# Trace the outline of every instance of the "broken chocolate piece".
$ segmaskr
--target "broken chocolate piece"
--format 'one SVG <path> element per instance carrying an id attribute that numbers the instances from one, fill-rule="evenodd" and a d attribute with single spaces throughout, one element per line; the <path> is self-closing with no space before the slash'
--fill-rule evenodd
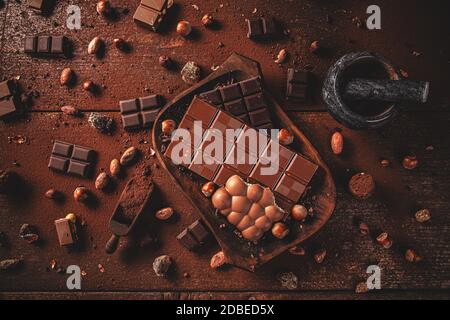
<path id="1" fill-rule="evenodd" d="M 275 20 L 272 18 L 259 18 L 255 19 L 246 19 L 247 23 L 248 29 L 247 37 L 250 39 L 255 40 L 267 39 L 276 36 L 277 33 Z"/>
<path id="2" fill-rule="evenodd" d="M 132 19 L 138 24 L 142 26 L 150 29 L 156 32 L 161 22 L 167 11 L 173 4 L 173 0 L 141 0 L 140 4 L 137 9 Z"/>
<path id="3" fill-rule="evenodd" d="M 120 108 L 123 126 L 126 129 L 133 129 L 147 127 L 153 124 L 155 120 L 157 115 L 161 108 L 160 96 L 156 95 L 150 95 L 152 96 L 142 97 L 137 99 L 133 99 L 120 101 Z"/>
<path id="4" fill-rule="evenodd" d="M 61 246 L 66 246 L 75 244 L 78 240 L 76 229 L 76 224 L 69 220 L 70 219 L 62 218 L 64 219 L 59 219 L 55 221 L 55 225 L 58 237 L 59 242 Z"/>
<path id="5" fill-rule="evenodd" d="M 84 147 L 60 141 L 55 141 L 49 161 L 48 167 L 54 170 L 71 174 L 74 174 L 85 178 L 89 177 L 92 171 L 96 154 L 94 150 Z"/>
<path id="6" fill-rule="evenodd" d="M 210 235 L 209 231 L 200 220 L 197 220 L 194 222 L 180 233 L 177 237 L 177 240 L 185 247 L 189 250 L 194 250 L 200 245 L 204 244 Z"/>
<path id="7" fill-rule="evenodd" d="M 0 82 L 0 119 L 7 119 L 18 114 L 22 110 L 22 106 L 19 100 L 19 92 L 18 87 L 15 81 L 11 80 Z"/>
<path id="8" fill-rule="evenodd" d="M 289 100 L 307 101 L 310 97 L 311 85 L 311 76 L 310 72 L 305 71 L 301 71 L 290 68 L 289 67 L 287 77 L 287 85 L 286 98 Z"/>

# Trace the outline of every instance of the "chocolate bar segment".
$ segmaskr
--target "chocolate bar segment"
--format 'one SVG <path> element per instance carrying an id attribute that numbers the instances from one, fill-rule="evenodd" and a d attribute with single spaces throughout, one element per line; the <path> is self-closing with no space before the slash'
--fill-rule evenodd
<path id="1" fill-rule="evenodd" d="M 129 130 L 134 129 L 144 128 L 152 125 L 155 120 L 157 115 L 161 108 L 160 96 L 156 95 L 150 95 L 152 96 L 142 97 L 137 99 L 125 100 L 119 102 L 122 120 L 123 125 L 125 129 Z"/>
<path id="2" fill-rule="evenodd" d="M 142 0 L 135 13 L 133 19 L 136 23 L 142 26 L 150 29 L 156 32 L 167 10 L 171 5 L 173 1 L 171 0 Z"/>
<path id="3" fill-rule="evenodd" d="M 68 43 L 68 39 L 64 36 L 26 36 L 24 42 L 24 52 L 28 54 L 36 55 L 53 56 L 66 56 L 69 47 Z"/>
<path id="4" fill-rule="evenodd" d="M 96 154 L 94 150 L 84 147 L 60 141 L 55 141 L 53 147 L 48 166 L 51 169 L 58 171 L 76 175 L 86 178 L 89 177 L 92 171 Z"/>
<path id="5" fill-rule="evenodd" d="M 12 80 L 8 80 L 6 81 L 0 82 L 0 119 L 7 119 L 17 114 L 21 111 L 22 107 L 19 100 L 19 89 L 16 82 Z"/>
<path id="6" fill-rule="evenodd" d="M 177 239 L 183 246 L 192 251 L 202 244 L 204 244 L 209 237 L 210 234 L 208 230 L 200 220 L 197 220 L 177 235 Z"/>
<path id="7" fill-rule="evenodd" d="M 78 239 L 75 223 L 71 222 L 69 219 L 64 218 L 55 221 L 55 225 L 59 242 L 60 246 L 65 246 L 72 245 L 76 243 Z"/>
<path id="8" fill-rule="evenodd" d="M 200 98 L 210 103 L 218 108 L 223 109 L 237 117 L 242 121 L 253 127 L 260 128 L 272 128 L 272 122 L 267 104 L 264 98 L 262 90 L 261 82 L 259 77 L 255 77 L 200 94 Z"/>
<path id="9" fill-rule="evenodd" d="M 244 179 L 271 188 L 280 197 L 291 203 L 299 200 L 317 170 L 318 166 L 307 159 L 275 141 L 270 139 L 267 134 L 245 125 L 237 118 L 217 108 L 215 113 L 211 112 L 206 118 L 210 123 L 209 127 L 202 126 L 202 130 L 209 130 L 201 135 L 203 140 L 195 149 L 195 154 L 190 163 L 184 165 L 199 176 L 220 186 L 224 184 L 230 177 L 237 174 Z M 211 107 L 208 103 L 198 98 L 194 98 L 178 128 L 193 130 L 189 127 L 194 121 L 205 117 L 205 113 L 208 113 Z M 182 146 L 179 141 L 172 140 L 165 153 L 175 164 L 180 155 L 173 154 L 174 148 Z M 216 134 L 223 136 L 222 149 L 224 153 L 220 155 L 216 154 L 217 150 L 210 147 Z M 225 133 L 227 129 L 233 130 L 235 136 L 230 136 Z M 184 150 L 193 153 L 194 149 L 192 145 Z M 208 131 L 212 128 L 220 131 L 221 135 L 216 131 Z M 220 143 L 214 143 L 214 147 L 219 147 Z M 274 153 L 278 149 L 278 157 Z M 205 110 L 203 114 L 198 111 Z"/>
<path id="10" fill-rule="evenodd" d="M 286 98 L 289 100 L 306 101 L 310 98 L 311 84 L 311 74 L 306 71 L 301 71 L 290 68 L 289 67 L 287 75 L 287 85 Z"/>
<path id="11" fill-rule="evenodd" d="M 247 19 L 247 25 L 248 29 L 247 36 L 249 39 L 256 40 L 267 39 L 276 36 L 277 33 L 275 20 L 272 18 L 259 18 L 255 19 Z"/>

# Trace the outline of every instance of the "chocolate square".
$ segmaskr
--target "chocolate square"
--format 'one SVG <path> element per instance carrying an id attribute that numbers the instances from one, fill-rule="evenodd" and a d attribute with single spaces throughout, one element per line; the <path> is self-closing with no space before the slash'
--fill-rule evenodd
<path id="1" fill-rule="evenodd" d="M 177 240 L 185 247 L 189 250 L 192 250 L 196 248 L 198 244 L 198 242 L 194 237 L 189 231 L 188 229 L 184 229 L 181 233 L 176 236 Z"/>
<path id="2" fill-rule="evenodd" d="M 315 173 L 318 168 L 318 166 L 301 156 L 296 154 L 294 158 L 291 162 L 286 171 L 290 175 L 295 177 L 304 184 L 307 185 Z"/>
<path id="3" fill-rule="evenodd" d="M 122 122 L 125 129 L 130 128 L 135 128 L 139 127 L 141 123 L 140 122 L 139 114 L 129 114 L 127 115 L 123 115 L 122 118 Z"/>
<path id="4" fill-rule="evenodd" d="M 242 94 L 241 96 L 240 86 L 239 83 L 235 83 L 224 87 L 221 87 L 219 90 L 223 101 L 226 102 L 227 102 L 241 98 Z"/>
<path id="5" fill-rule="evenodd" d="M 14 90 L 12 81 L 8 80 L 6 81 L 0 82 L 0 99 L 11 96 L 13 94 L 13 90 Z"/>
<path id="6" fill-rule="evenodd" d="M 139 107 L 136 102 L 136 99 L 131 99 L 129 100 L 124 100 L 119 102 L 120 110 L 122 113 L 126 113 L 135 112 L 139 111 Z"/>
<path id="7" fill-rule="evenodd" d="M 233 142 L 226 140 L 222 134 L 219 135 L 217 131 L 213 130 L 208 130 L 205 135 L 202 143 L 199 149 L 201 150 L 204 156 L 206 155 L 215 159 L 220 163 L 222 163 L 233 146 Z M 222 149 L 218 149 L 214 146 L 217 146 L 220 145 Z"/>
<path id="8" fill-rule="evenodd" d="M 167 5 L 167 0 L 141 0 L 141 5 L 147 6 L 148 7 L 154 10 L 161 12 L 163 12 Z"/>
<path id="9" fill-rule="evenodd" d="M 233 115 L 237 116 L 242 114 L 246 112 L 246 108 L 244 103 L 242 99 L 238 99 L 224 104 L 224 106 L 225 110 L 229 112 Z"/>
<path id="10" fill-rule="evenodd" d="M 254 39 L 262 37 L 264 34 L 264 28 L 261 19 L 247 19 L 247 26 L 248 28 L 247 37 L 251 39 Z"/>
<path id="11" fill-rule="evenodd" d="M 95 152 L 91 149 L 60 141 L 55 141 L 53 147 L 48 166 L 51 169 L 67 173 L 81 176 L 85 178 L 89 177 L 94 164 Z"/>
<path id="12" fill-rule="evenodd" d="M 73 159 L 82 161 L 87 162 L 92 161 L 95 155 L 95 153 L 93 150 L 75 145 L 74 144 L 71 158 Z"/>
<path id="13" fill-rule="evenodd" d="M 160 106 L 159 97 L 158 95 L 150 95 L 152 96 L 143 97 L 139 98 L 139 102 L 141 109 L 141 110 L 145 110 L 157 108 Z"/>
<path id="14" fill-rule="evenodd" d="M 239 175 L 243 178 L 245 179 L 245 176 L 234 168 L 227 165 L 222 165 L 219 169 L 214 179 L 214 183 L 220 186 L 223 186 L 230 177 L 234 175 Z"/>
<path id="15" fill-rule="evenodd" d="M 72 222 L 68 219 L 64 218 L 55 221 L 55 225 L 59 242 L 60 246 L 65 246 L 74 244 L 77 240 L 77 237 Z"/>
<path id="16" fill-rule="evenodd" d="M 190 232 L 200 244 L 204 244 L 207 239 L 209 235 L 209 233 L 208 231 L 200 220 L 197 220 L 189 226 L 188 229 Z"/>
<path id="17" fill-rule="evenodd" d="M 154 110 L 144 111 L 141 113 L 142 117 L 142 121 L 144 126 L 147 126 L 153 123 L 154 123 L 159 112 L 159 108 L 158 110 Z"/>
<path id="18" fill-rule="evenodd" d="M 39 10 L 39 11 L 44 9 L 44 2 L 47 0 L 28 0 L 28 7 L 29 5 L 32 9 Z"/>
<path id="19" fill-rule="evenodd" d="M 217 89 L 213 89 L 213 90 L 203 93 L 200 96 L 201 99 L 205 100 L 210 103 L 216 106 L 221 105 L 223 101 L 222 100 L 220 93 Z"/>
<path id="20" fill-rule="evenodd" d="M 69 164 L 69 159 L 65 158 L 61 158 L 56 156 L 52 156 L 50 159 L 48 166 L 49 167 L 55 170 L 60 171 L 67 172 L 67 171 Z"/>
<path id="21" fill-rule="evenodd" d="M 241 89 L 244 96 L 250 95 L 259 92 L 261 92 L 262 88 L 261 87 L 260 79 L 259 77 L 255 77 L 240 82 Z"/>
<path id="22" fill-rule="evenodd" d="M 251 95 L 244 98 L 247 110 L 249 112 L 259 109 L 263 108 L 267 108 L 266 104 L 263 97 L 261 93 L 259 93 L 257 94 Z"/>
<path id="23" fill-rule="evenodd" d="M 53 36 L 51 42 L 51 53 L 56 54 L 63 54 L 64 52 L 65 46 L 65 42 L 66 38 L 63 36 Z"/>
<path id="24" fill-rule="evenodd" d="M 226 159 L 225 163 L 230 167 L 235 169 L 245 176 L 248 176 L 257 162 L 257 156 L 244 150 L 239 148 L 235 145 L 231 150 Z"/>
<path id="25" fill-rule="evenodd" d="M 220 165 L 216 160 L 206 155 L 203 155 L 203 160 L 201 155 L 198 151 L 193 159 L 192 163 L 189 165 L 189 169 L 209 181 L 213 180 L 214 177 Z M 212 164 L 206 164 L 206 160 L 207 161 Z M 196 161 L 200 161 L 197 164 Z"/>
<path id="26" fill-rule="evenodd" d="M 185 129 L 189 131 L 191 139 L 191 145 L 196 147 L 199 146 L 203 138 L 204 133 L 203 129 L 207 129 L 204 126 L 201 132 L 195 132 L 194 129 L 194 122 L 191 117 L 190 117 L 186 115 L 182 120 L 178 128 L 183 129 Z"/>
<path id="27" fill-rule="evenodd" d="M 24 52 L 27 53 L 33 53 L 37 52 L 37 37 L 33 36 L 27 36 L 26 38 L 25 36 L 24 47 Z"/>
<path id="28" fill-rule="evenodd" d="M 73 146 L 74 145 L 66 143 L 57 141 L 54 144 L 52 152 L 53 154 L 58 155 L 65 157 L 71 157 L 72 153 Z"/>
<path id="29" fill-rule="evenodd" d="M 214 118 L 214 117 L 218 111 L 215 107 L 199 99 L 195 99 L 188 110 L 186 114 L 187 115 L 193 119 L 197 120 L 198 121 L 202 121 L 202 126 L 209 127 L 210 124 Z"/>
<path id="30" fill-rule="evenodd" d="M 216 117 L 210 127 L 211 129 L 215 129 L 219 130 L 225 134 L 227 129 L 239 130 L 244 126 L 241 122 L 222 111 L 219 111 L 218 115 Z M 237 138 L 239 134 L 235 137 Z M 230 137 L 225 136 L 228 138 Z M 235 140 L 234 138 L 233 141 Z"/>
<path id="31" fill-rule="evenodd" d="M 89 173 L 90 166 L 89 163 L 71 160 L 67 169 L 67 173 L 76 175 L 83 176 L 83 177 L 89 175 L 90 171 Z"/>
<path id="32" fill-rule="evenodd" d="M 267 109 L 260 109 L 250 112 L 249 111 L 250 122 L 251 122 L 253 126 L 259 126 L 268 123 L 272 122 L 271 121 L 270 115 Z"/>
<path id="33" fill-rule="evenodd" d="M 191 164 L 192 156 L 194 152 L 193 146 L 189 146 L 185 144 L 181 141 L 178 141 L 172 140 L 169 144 L 165 151 L 164 155 L 169 158 L 177 165 L 182 165 L 187 167 Z M 175 152 L 174 148 L 179 145 L 180 144 L 178 148 L 179 153 L 175 155 L 176 154 L 172 154 Z M 175 160 L 176 158 L 176 161 L 180 161 L 182 163 L 176 163 Z"/>
<path id="34" fill-rule="evenodd" d="M 47 36 L 40 36 L 39 38 L 38 36 L 37 52 L 40 53 L 50 53 L 51 43 L 51 37 Z"/>
<path id="35" fill-rule="evenodd" d="M 144 27 L 150 28 L 154 31 L 156 31 L 162 19 L 161 13 L 148 7 L 144 5 L 140 4 L 137 9 L 133 17 L 134 21 Z"/>
<path id="36" fill-rule="evenodd" d="M 276 192 L 283 196 L 291 201 L 296 202 L 299 200 L 303 193 L 306 187 L 299 181 L 291 177 L 286 174 L 284 174 L 281 178 L 280 180 L 275 188 L 275 192 Z"/>

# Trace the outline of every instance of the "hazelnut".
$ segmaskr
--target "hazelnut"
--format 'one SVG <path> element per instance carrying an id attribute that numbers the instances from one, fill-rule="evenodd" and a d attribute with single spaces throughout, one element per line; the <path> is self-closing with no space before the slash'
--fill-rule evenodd
<path id="1" fill-rule="evenodd" d="M 161 55 L 158 60 L 159 64 L 163 67 L 167 69 L 170 69 L 172 67 L 173 63 L 170 57 L 169 57 L 165 55 Z"/>
<path id="2" fill-rule="evenodd" d="M 77 187 L 74 192 L 74 200 L 77 202 L 86 202 L 89 200 L 90 196 L 90 191 L 86 187 L 80 186 L 81 187 Z"/>
<path id="3" fill-rule="evenodd" d="M 103 42 L 101 38 L 100 37 L 96 37 L 92 39 L 88 46 L 88 54 L 98 54 L 102 48 L 103 44 Z"/>
<path id="4" fill-rule="evenodd" d="M 431 214 L 429 210 L 427 209 L 421 209 L 415 213 L 415 217 L 416 221 L 421 223 L 429 221 L 431 218 Z"/>
<path id="5" fill-rule="evenodd" d="M 155 217 L 159 220 L 165 221 L 172 217 L 174 211 L 171 207 L 167 207 L 159 210 L 155 213 Z"/>
<path id="6" fill-rule="evenodd" d="M 211 197 L 215 190 L 215 184 L 212 182 L 208 182 L 204 184 L 203 185 L 201 190 L 204 195 L 204 196 L 208 198 Z"/>
<path id="7" fill-rule="evenodd" d="M 409 262 L 413 263 L 420 262 L 422 259 L 422 257 L 417 254 L 413 249 L 407 249 L 405 253 L 405 259 Z"/>
<path id="8" fill-rule="evenodd" d="M 176 128 L 176 123 L 174 120 L 168 119 L 169 120 L 164 120 L 162 123 L 162 132 L 166 135 L 171 135 L 172 133 Z"/>
<path id="9" fill-rule="evenodd" d="M 327 254 L 327 253 L 326 249 L 322 248 L 318 250 L 317 250 L 314 255 L 314 259 L 316 263 L 321 264 L 324 260 Z"/>
<path id="10" fill-rule="evenodd" d="M 126 41 L 124 39 L 120 38 L 115 38 L 113 41 L 113 42 L 117 49 L 122 50 L 122 51 L 126 50 L 128 46 Z"/>
<path id="11" fill-rule="evenodd" d="M 339 155 L 343 152 L 344 140 L 343 135 L 339 132 L 334 132 L 331 138 L 331 142 L 330 143 L 332 151 L 335 155 Z"/>
<path id="12" fill-rule="evenodd" d="M 95 86 L 93 81 L 89 80 L 88 80 L 84 82 L 82 86 L 85 91 L 89 91 L 92 92 L 94 88 L 94 86 Z"/>
<path id="13" fill-rule="evenodd" d="M 292 143 L 294 139 L 293 135 L 292 134 L 289 130 L 282 128 L 284 129 L 280 129 L 278 135 L 279 142 L 283 145 L 288 145 Z"/>
<path id="14" fill-rule="evenodd" d="M 66 215 L 65 219 L 69 220 L 73 223 L 75 223 L 77 221 L 77 217 L 74 213 L 70 213 Z"/>
<path id="15" fill-rule="evenodd" d="M 321 49 L 320 42 L 318 41 L 313 41 L 310 46 L 310 51 L 311 53 L 315 53 L 315 54 L 319 53 L 320 49 Z"/>
<path id="16" fill-rule="evenodd" d="M 378 244 L 382 246 L 383 248 L 387 249 L 391 248 L 391 247 L 393 243 L 392 239 L 390 239 L 389 234 L 386 232 L 384 232 L 377 236 L 376 240 Z"/>
<path id="17" fill-rule="evenodd" d="M 210 264 L 211 268 L 215 269 L 219 268 L 225 264 L 226 264 L 226 259 L 225 255 L 223 251 L 220 251 L 214 255 L 211 259 Z"/>
<path id="18" fill-rule="evenodd" d="M 110 164 L 110 172 L 113 176 L 117 176 L 120 175 L 121 170 L 121 166 L 119 160 L 117 159 L 113 159 Z"/>
<path id="19" fill-rule="evenodd" d="M 412 155 L 408 155 L 403 159 L 402 164 L 405 169 L 412 170 L 416 168 L 418 166 L 419 162 L 416 157 Z"/>
<path id="20" fill-rule="evenodd" d="M 74 77 L 74 73 L 72 69 L 68 68 L 64 68 L 61 73 L 60 80 L 60 84 L 63 85 L 67 86 L 71 84 L 73 81 Z"/>
<path id="21" fill-rule="evenodd" d="M 56 200 L 61 198 L 61 193 L 56 190 L 52 188 L 48 190 L 47 190 L 45 194 L 45 197 L 49 199 Z"/>
<path id="22" fill-rule="evenodd" d="M 102 16 L 109 16 L 111 12 L 111 8 L 110 1 L 104 0 L 102 0 L 97 3 L 96 8 L 97 13 Z"/>
<path id="23" fill-rule="evenodd" d="M 294 205 L 291 210 L 291 214 L 292 218 L 298 221 L 303 221 L 307 218 L 308 214 L 307 208 L 302 205 L 296 204 L 298 205 Z"/>
<path id="24" fill-rule="evenodd" d="M 285 224 L 280 222 L 276 222 L 272 228 L 272 233 L 276 238 L 281 239 L 285 238 L 289 233 L 289 230 Z"/>
<path id="25" fill-rule="evenodd" d="M 213 15 L 207 14 L 206 14 L 202 17 L 201 21 L 202 25 L 206 27 L 206 28 L 210 27 L 214 24 L 214 20 L 212 16 Z"/>
<path id="26" fill-rule="evenodd" d="M 176 32 L 180 35 L 184 37 L 186 37 L 191 33 L 192 29 L 191 25 L 188 21 L 184 21 L 184 20 L 178 23 L 176 28 Z"/>

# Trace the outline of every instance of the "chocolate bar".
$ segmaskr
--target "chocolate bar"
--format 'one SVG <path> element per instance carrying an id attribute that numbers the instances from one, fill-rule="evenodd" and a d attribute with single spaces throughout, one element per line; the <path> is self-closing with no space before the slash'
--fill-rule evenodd
<path id="1" fill-rule="evenodd" d="M 47 0 L 28 0 L 27 2 L 29 7 L 30 7 L 35 10 L 40 11 L 45 11 L 48 9 L 49 1 Z"/>
<path id="2" fill-rule="evenodd" d="M 152 96 L 142 97 L 137 99 L 133 99 L 120 101 L 120 108 L 123 126 L 126 129 L 133 129 L 147 127 L 153 124 L 155 120 L 157 115 L 161 108 L 160 105 L 160 97 L 157 95 L 150 95 Z"/>
<path id="3" fill-rule="evenodd" d="M 248 30 L 247 37 L 250 39 L 257 40 L 269 38 L 274 36 L 277 34 L 275 20 L 272 18 L 259 18 L 255 19 L 246 19 Z"/>
<path id="4" fill-rule="evenodd" d="M 86 178 L 90 176 L 93 168 L 95 155 L 95 151 L 89 148 L 84 147 L 60 141 L 55 141 L 49 162 L 48 167 L 54 170 L 80 176 Z"/>
<path id="5" fill-rule="evenodd" d="M 60 246 L 66 246 L 75 244 L 77 242 L 78 238 L 76 230 L 76 225 L 68 219 L 66 218 L 62 218 L 64 219 L 59 219 L 55 221 L 55 225 L 57 233 Z"/>
<path id="6" fill-rule="evenodd" d="M 150 29 L 156 32 L 162 20 L 168 9 L 172 6 L 173 2 L 172 0 L 141 0 L 140 4 L 137 9 L 132 19 L 138 24 L 142 26 Z"/>
<path id="7" fill-rule="evenodd" d="M 21 106 L 19 102 L 18 92 L 18 88 L 15 82 L 11 80 L 0 82 L 0 119 L 6 119 L 12 116 L 17 114 L 20 110 Z"/>
<path id="8" fill-rule="evenodd" d="M 24 43 L 24 52 L 29 54 L 40 55 L 61 56 L 65 56 L 67 52 L 68 46 L 68 39 L 64 36 L 26 36 Z"/>
<path id="9" fill-rule="evenodd" d="M 205 243 L 205 242 L 209 236 L 209 232 L 200 220 L 197 220 L 185 229 L 177 236 L 177 240 L 184 246 L 189 250 L 194 250 L 200 245 Z"/>
<path id="10" fill-rule="evenodd" d="M 176 163 L 173 150 L 180 142 L 190 152 L 187 163 L 181 164 L 197 175 L 220 186 L 224 185 L 228 178 L 234 175 L 238 175 L 247 180 L 270 188 L 279 196 L 290 202 L 297 202 L 300 198 L 317 170 L 318 166 L 297 153 L 279 144 L 279 158 L 272 160 L 277 162 L 278 169 L 269 175 L 261 170 L 270 166 L 272 151 L 275 141 L 271 140 L 267 135 L 248 126 L 238 119 L 222 110 L 217 109 L 198 98 L 194 98 L 178 127 L 192 131 L 190 125 L 197 121 L 202 121 L 202 129 L 217 129 L 224 133 L 226 129 L 234 129 L 237 135 L 233 137 L 226 136 L 223 142 L 223 153 L 218 155 L 211 153 L 204 152 L 214 140 L 212 130 L 196 138 L 201 140 L 196 143 L 172 140 L 165 152 L 165 156 L 171 158 Z"/>
<path id="11" fill-rule="evenodd" d="M 272 128 L 272 124 L 269 110 L 262 91 L 261 82 L 259 77 L 255 77 L 243 81 L 222 87 L 200 94 L 200 98 L 219 108 L 224 109 L 244 122 L 255 128 L 264 128 L 268 129 Z"/>
<path id="12" fill-rule="evenodd" d="M 311 74 L 306 71 L 301 71 L 290 68 L 289 67 L 287 75 L 287 85 L 286 98 L 289 100 L 295 100 L 304 102 L 309 99 L 310 95 L 311 87 L 310 89 L 311 83 Z"/>

